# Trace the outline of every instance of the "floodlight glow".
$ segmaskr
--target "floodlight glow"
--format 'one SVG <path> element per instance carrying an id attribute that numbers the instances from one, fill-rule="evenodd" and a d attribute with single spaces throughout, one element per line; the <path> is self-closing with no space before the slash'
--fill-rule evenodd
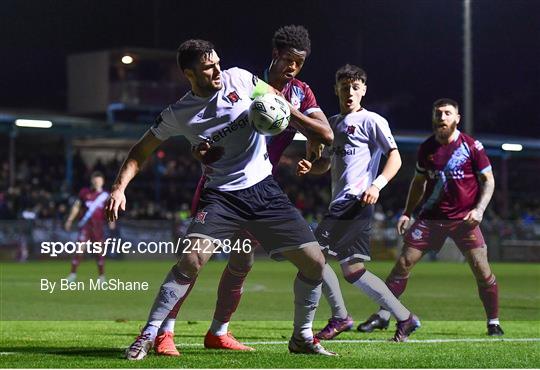
<path id="1" fill-rule="evenodd" d="M 294 137 L 293 140 L 296 141 L 307 141 L 307 139 L 302 133 L 298 132 L 297 132 Z"/>
<path id="2" fill-rule="evenodd" d="M 521 144 L 504 143 L 503 145 L 502 143 L 502 149 L 506 151 L 513 151 L 517 152 L 522 151 L 523 147 Z"/>
<path id="3" fill-rule="evenodd" d="M 134 61 L 133 57 L 132 57 L 129 55 L 124 55 L 121 59 L 122 63 L 126 64 L 130 64 Z"/>
<path id="4" fill-rule="evenodd" d="M 22 119 L 16 119 L 15 121 L 15 125 L 19 127 L 40 128 L 48 128 L 52 127 L 52 122 L 47 120 L 42 120 Z"/>

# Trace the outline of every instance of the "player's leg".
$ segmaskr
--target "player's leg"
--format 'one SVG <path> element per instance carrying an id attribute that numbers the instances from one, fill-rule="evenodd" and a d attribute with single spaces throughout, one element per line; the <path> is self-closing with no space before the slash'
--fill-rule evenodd
<path id="1" fill-rule="evenodd" d="M 162 323 L 154 342 L 154 347 L 156 354 L 164 356 L 179 356 L 180 354 L 176 347 L 174 340 L 175 322 L 181 306 L 185 299 L 193 288 L 196 282 L 197 276 L 192 281 L 184 297 L 178 301 Z"/>
<path id="2" fill-rule="evenodd" d="M 70 273 L 66 279 L 70 282 L 76 281 L 78 268 L 84 257 L 84 253 L 77 253 L 75 252 L 72 257 L 71 262 L 71 266 Z M 77 242 L 81 243 L 85 243 L 86 241 L 90 239 L 87 229 L 84 228 L 79 231 Z M 84 252 L 87 248 L 82 244 L 82 251 Z"/>
<path id="3" fill-rule="evenodd" d="M 322 287 L 322 293 L 330 306 L 332 315 L 328 321 L 327 325 L 315 335 L 318 339 L 330 340 L 334 338 L 341 333 L 349 330 L 353 327 L 354 323 L 346 308 L 342 294 L 338 278 L 332 267 L 326 262 L 322 276 L 323 280 Z M 315 235 L 325 254 L 326 259 L 328 259 L 328 254 L 336 255 L 328 249 L 331 242 L 330 233 L 334 225 L 336 220 L 329 215 L 322 221 L 315 232 Z"/>
<path id="4" fill-rule="evenodd" d="M 315 314 L 321 295 L 322 283 L 322 274 L 325 264 L 325 259 L 318 244 L 315 242 L 301 249 L 283 251 L 282 255 L 291 262 L 298 268 L 298 273 L 294 282 L 294 321 L 293 334 L 289 342 L 289 351 L 293 353 L 304 353 L 328 355 L 335 355 L 335 353 L 328 351 L 322 347 L 314 337 L 312 327 Z"/>
<path id="5" fill-rule="evenodd" d="M 341 333 L 349 330 L 354 326 L 354 322 L 351 316 L 348 314 L 343 297 L 338 277 L 332 267 L 327 262 L 323 268 L 322 279 L 322 294 L 327 301 L 330 307 L 332 316 L 325 327 L 315 335 L 319 339 L 329 340 L 334 338 Z"/>
<path id="6" fill-rule="evenodd" d="M 177 314 L 184 300 L 179 300 L 178 302 L 163 322 L 158 332 L 154 345 L 155 351 L 158 355 L 171 356 L 179 356 L 179 353 L 174 342 L 174 334 Z M 199 180 L 192 200 L 191 209 L 191 217 L 195 217 L 198 209 L 201 196 L 207 179 L 203 174 Z M 196 281 L 196 277 L 191 284 L 189 289 L 186 295 L 188 295 L 190 290 L 192 289 Z"/>
<path id="7" fill-rule="evenodd" d="M 487 334 L 491 336 L 499 336 L 504 334 L 499 321 L 499 317 L 498 286 L 495 275 L 493 274 L 488 261 L 488 257 L 487 248 L 483 236 L 479 227 L 471 228 L 463 222 L 459 222 L 456 226 L 453 231 L 452 237 L 466 258 L 477 282 L 479 296 L 481 300 L 485 310 L 487 318 Z"/>
<path id="8" fill-rule="evenodd" d="M 400 256 L 386 279 L 386 284 L 395 297 L 399 298 L 405 291 L 410 274 L 413 268 L 429 249 L 437 251 L 442 247 L 447 236 L 445 232 L 435 223 L 420 219 L 415 221 L 406 233 L 404 237 L 404 245 Z M 364 322 L 359 325 L 357 329 L 362 332 L 371 332 L 376 329 L 388 329 L 391 312 L 381 306 L 379 311 L 373 314 Z"/>
<path id="9" fill-rule="evenodd" d="M 186 299 L 191 287 L 194 282 L 196 277 L 201 269 L 211 257 L 216 245 L 211 239 L 191 237 L 189 238 L 186 246 L 178 262 L 172 268 L 165 278 L 151 308 L 148 320 L 141 333 L 126 352 L 126 358 L 132 360 L 140 360 L 144 358 L 153 345 L 159 329 L 164 321 L 175 307 Z"/>
<path id="10" fill-rule="evenodd" d="M 261 246 L 275 259 L 284 257 L 293 263 L 298 269 L 298 273 L 294 281 L 294 327 L 293 334 L 289 343 L 289 351 L 293 353 L 301 353 L 327 355 L 334 355 L 322 347 L 317 339 L 313 337 L 312 324 L 316 308 L 321 295 L 322 273 L 325 263 L 325 259 L 320 247 L 306 221 L 284 193 L 274 179 L 270 177 L 253 187 L 253 193 L 250 197 L 250 207 L 252 211 L 249 222 L 245 223 L 245 228 L 259 241 Z"/>
<path id="11" fill-rule="evenodd" d="M 402 252 L 391 271 L 386 280 L 386 285 L 395 297 L 399 298 L 403 293 L 405 291 L 410 273 L 415 265 L 423 257 L 423 252 L 415 248 L 404 245 Z M 365 322 L 359 325 L 358 330 L 364 332 L 371 332 L 375 329 L 384 329 L 388 328 L 391 312 L 382 306 L 379 311 L 373 315 Z"/>
<path id="12" fill-rule="evenodd" d="M 223 271 L 218 289 L 218 297 L 212 324 L 204 339 L 205 348 L 240 350 L 246 350 L 250 351 L 255 349 L 244 345 L 234 338 L 234 336 L 228 331 L 228 327 L 231 316 L 236 310 L 240 301 L 243 290 L 243 283 L 254 261 L 253 249 L 251 253 L 240 253 L 232 252 L 229 257 L 229 262 Z M 160 355 L 171 356 L 178 356 L 179 354 L 174 343 L 174 331 L 176 318 L 183 300 L 180 300 L 161 325 L 154 343 L 156 353 Z M 195 279 L 190 287 L 191 290 L 195 283 Z"/>
<path id="13" fill-rule="evenodd" d="M 253 247 L 249 253 L 232 251 L 229 256 L 229 261 L 222 274 L 218 288 L 218 295 L 212 323 L 205 337 L 204 344 L 206 348 L 240 350 L 245 350 L 250 351 L 255 349 L 244 345 L 235 339 L 229 331 L 228 328 L 231 317 L 236 310 L 242 297 L 244 281 L 252 266 L 254 261 Z M 248 233 L 243 231 L 236 240 L 240 242 L 240 246 L 248 238 L 253 241 L 251 243 L 252 247 L 256 242 Z"/>
<path id="14" fill-rule="evenodd" d="M 348 261 L 341 263 L 343 273 L 346 280 L 354 286 L 362 291 L 376 303 L 383 307 L 395 317 L 397 321 L 397 328 L 393 340 L 399 342 L 406 341 L 410 334 L 420 327 L 420 320 L 408 310 L 394 295 L 386 284 L 378 277 L 366 269 L 364 263 L 357 259 L 349 259 Z"/>
<path id="15" fill-rule="evenodd" d="M 105 256 L 101 254 L 95 255 L 98 272 L 98 280 L 102 283 L 106 281 L 105 276 Z M 105 238 L 103 230 L 103 227 L 93 229 L 91 235 L 91 239 L 92 243 L 96 242 L 104 245 Z"/>

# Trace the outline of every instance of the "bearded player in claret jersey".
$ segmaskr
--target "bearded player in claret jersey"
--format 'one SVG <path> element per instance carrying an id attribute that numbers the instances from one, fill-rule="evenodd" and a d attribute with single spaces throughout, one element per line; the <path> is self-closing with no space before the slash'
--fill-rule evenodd
<path id="1" fill-rule="evenodd" d="M 77 225 L 79 229 L 78 242 L 104 242 L 105 213 L 105 203 L 108 197 L 109 193 L 103 190 L 105 180 L 104 176 L 101 172 L 97 171 L 91 174 L 91 187 L 82 188 L 79 193 L 78 198 L 74 203 L 64 226 L 66 231 L 70 230 L 75 219 L 79 218 Z M 73 255 L 71 263 L 71 271 L 67 279 L 71 282 L 76 280 L 77 272 L 78 267 L 83 259 L 83 255 L 77 253 Z M 96 258 L 98 269 L 98 278 L 101 282 L 105 282 L 104 267 L 105 257 L 99 254 Z M 115 227 L 111 222 L 110 227 Z"/>
<path id="2" fill-rule="evenodd" d="M 494 190 L 494 179 L 490 162 L 482 145 L 479 141 L 457 130 L 457 126 L 460 120 L 458 105 L 454 100 L 445 98 L 434 102 L 433 107 L 432 122 L 434 134 L 420 145 L 415 176 L 412 180 L 404 212 L 397 224 L 398 234 L 404 234 L 404 247 L 401 255 L 387 279 L 386 283 L 395 296 L 399 297 L 405 290 L 410 271 L 428 250 L 439 251 L 448 236 L 452 238 L 467 260 L 476 279 L 480 298 L 483 304 L 487 317 L 487 334 L 491 336 L 499 336 L 504 334 L 499 322 L 498 313 L 498 288 L 495 276 L 492 272 L 488 261 L 486 244 L 479 226 Z M 387 326 L 390 314 L 386 310 L 382 309 L 359 326 L 360 331 L 370 332 L 375 329 Z M 411 214 L 421 204 L 416 221 L 407 229 Z"/>
<path id="3" fill-rule="evenodd" d="M 278 163 L 285 149 L 291 144 L 296 133 L 300 130 L 308 139 L 308 156 L 315 158 L 320 156 L 320 147 L 317 143 L 331 144 L 333 136 L 326 117 L 317 103 L 315 95 L 308 84 L 296 78 L 300 72 L 311 50 L 311 43 L 308 31 L 304 26 L 288 25 L 278 29 L 274 34 L 273 39 L 272 59 L 270 65 L 263 73 L 264 80 L 283 95 L 291 103 L 292 123 L 279 135 L 266 137 L 269 157 L 275 175 Z M 241 300 L 244 282 L 254 262 L 252 249 L 251 253 L 230 253 L 229 261 L 221 277 L 213 320 L 204 340 L 205 348 L 237 350 L 254 350 L 236 340 L 229 330 L 229 323 Z M 336 274 L 327 263 L 323 270 L 323 294 L 329 303 L 332 313 L 329 323 L 323 330 L 315 335 L 320 339 L 330 339 L 353 327 L 353 321 L 347 311 Z M 179 355 L 173 340 L 175 321 L 182 300 L 163 322 L 155 342 L 155 352 L 161 355 L 175 356 Z M 219 144 L 211 146 L 206 142 L 194 150 L 194 156 L 204 164 L 209 164 L 219 159 L 225 152 Z M 200 195 L 208 178 L 204 174 L 200 180 L 192 204 L 192 212 L 195 217 Z M 257 245 L 257 241 L 246 230 L 237 235 L 240 240 L 250 239 L 253 245 Z"/>

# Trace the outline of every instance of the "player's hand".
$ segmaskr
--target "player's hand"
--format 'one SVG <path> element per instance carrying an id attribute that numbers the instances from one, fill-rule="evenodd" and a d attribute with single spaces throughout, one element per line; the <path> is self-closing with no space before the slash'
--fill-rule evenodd
<path id="1" fill-rule="evenodd" d="M 205 165 L 213 163 L 220 159 L 225 153 L 224 147 L 220 146 L 213 146 L 209 143 L 205 141 L 196 146 L 192 146 L 192 153 L 193 157 Z"/>
<path id="2" fill-rule="evenodd" d="M 72 221 L 70 220 L 66 220 L 66 221 L 64 225 L 64 230 L 66 231 L 70 231 L 72 226 Z"/>
<path id="3" fill-rule="evenodd" d="M 320 158 L 321 158 L 324 147 L 324 144 L 314 140 L 308 140 L 306 143 L 306 158 L 310 161 L 312 162 Z"/>
<path id="4" fill-rule="evenodd" d="M 309 161 L 305 159 L 303 159 L 298 162 L 296 172 L 297 176 L 302 176 L 310 172 L 312 168 L 312 163 Z"/>
<path id="5" fill-rule="evenodd" d="M 468 213 L 464 219 L 465 222 L 472 227 L 474 227 L 478 226 L 481 222 L 483 218 L 483 212 L 480 210 L 475 208 Z"/>
<path id="6" fill-rule="evenodd" d="M 364 206 L 376 203 L 378 199 L 379 195 L 379 190 L 376 186 L 372 185 L 363 193 L 363 194 L 360 200 L 361 201 L 361 205 Z"/>
<path id="7" fill-rule="evenodd" d="M 125 211 L 126 202 L 126 198 L 124 192 L 118 189 L 112 191 L 107 200 L 105 208 L 106 217 L 108 222 L 115 222 L 118 218 L 118 213 L 119 209 Z"/>
<path id="8" fill-rule="evenodd" d="M 397 229 L 398 235 L 403 235 L 406 231 L 408 228 L 409 220 L 410 222 L 410 217 L 406 215 L 402 215 L 398 220 L 397 225 Z"/>

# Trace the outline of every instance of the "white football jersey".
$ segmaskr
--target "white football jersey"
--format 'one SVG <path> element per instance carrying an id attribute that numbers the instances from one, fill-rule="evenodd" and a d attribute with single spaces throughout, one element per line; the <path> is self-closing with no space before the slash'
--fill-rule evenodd
<path id="1" fill-rule="evenodd" d="M 204 141 L 208 141 L 213 146 L 220 146 L 224 148 L 224 155 L 217 161 L 205 166 L 204 171 L 208 178 L 206 187 L 227 191 L 233 191 L 247 188 L 259 182 L 271 174 L 272 166 L 268 158 L 265 137 L 257 133 L 248 122 L 247 111 L 251 103 L 251 98 L 254 89 L 259 81 L 256 76 L 240 68 L 232 68 L 221 72 L 223 88 L 210 97 L 204 98 L 196 96 L 190 91 L 178 101 L 164 109 L 150 130 L 159 140 L 165 140 L 171 136 L 184 135 L 194 147 Z"/>
<path id="2" fill-rule="evenodd" d="M 332 198 L 330 206 L 347 198 L 347 194 L 359 196 L 366 191 L 378 174 L 378 169 L 381 155 L 386 154 L 392 149 L 397 147 L 387 121 L 381 116 L 365 109 L 345 115 L 334 115 L 328 120 L 334 133 L 334 140 L 333 145 L 325 150 L 325 156 L 331 158 Z"/>

